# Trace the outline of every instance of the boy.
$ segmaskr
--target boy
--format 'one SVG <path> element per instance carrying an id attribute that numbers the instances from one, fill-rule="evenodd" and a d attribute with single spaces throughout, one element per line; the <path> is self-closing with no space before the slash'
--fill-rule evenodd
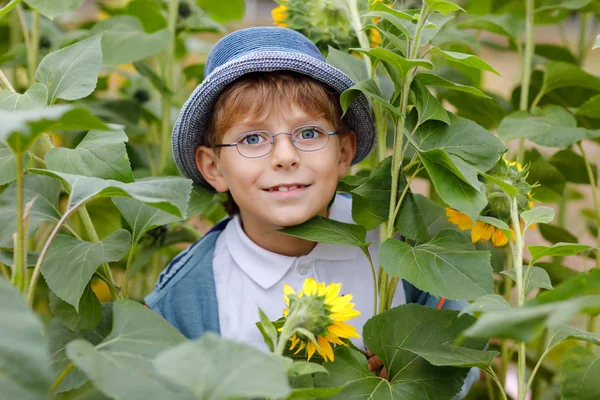
<path id="1" fill-rule="evenodd" d="M 372 280 L 369 264 L 362 252 L 352 247 L 310 242 L 272 231 L 284 227 L 302 223 L 317 215 L 352 224 L 351 199 L 335 194 L 338 180 L 345 176 L 350 166 L 366 157 L 374 144 L 375 130 L 368 100 L 361 95 L 352 105 L 342 120 L 339 94 L 354 84 L 344 73 L 325 63 L 319 51 L 307 38 L 288 28 L 260 27 L 240 30 L 226 36 L 215 45 L 206 64 L 206 77 L 185 104 L 175 127 L 172 140 L 175 160 L 180 171 L 196 183 L 228 194 L 230 198 L 228 210 L 234 217 L 220 222 L 204 237 L 174 259 L 162 273 L 152 294 L 146 297 L 146 304 L 160 314 L 190 339 L 210 331 L 266 349 L 256 325 L 259 306 L 272 321 L 282 316 L 284 282 L 299 291 L 308 276 L 325 283 L 340 282 L 344 293 L 352 293 L 356 308 L 362 315 L 349 322 L 360 332 L 373 310 Z M 406 283 L 398 286 L 393 305 L 413 302 L 435 306 L 438 300 Z M 367 239 L 374 243 L 371 252 L 374 264 L 378 265 L 376 232 L 370 232 Z M 369 364 L 372 369 L 382 366 L 377 357 L 372 357 Z M 456 302 L 446 301 L 445 307 L 458 306 Z"/>

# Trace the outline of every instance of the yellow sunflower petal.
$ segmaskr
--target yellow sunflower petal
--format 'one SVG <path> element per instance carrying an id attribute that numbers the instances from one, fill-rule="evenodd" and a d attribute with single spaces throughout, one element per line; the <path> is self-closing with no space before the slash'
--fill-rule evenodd
<path id="1" fill-rule="evenodd" d="M 304 296 L 309 296 L 314 295 L 318 292 L 317 283 L 313 278 L 309 278 L 304 281 L 302 291 L 304 294 Z"/>
<path id="2" fill-rule="evenodd" d="M 331 284 L 328 286 L 328 290 L 325 297 L 325 303 L 329 305 L 339 296 L 339 293 L 341 289 L 341 285 L 342 284 L 339 283 L 335 284 Z"/>
<path id="3" fill-rule="evenodd" d="M 353 297 L 353 296 L 349 294 L 344 296 L 337 298 L 329 303 L 332 312 L 336 312 L 353 306 L 353 303 L 350 303 Z"/>
<path id="4" fill-rule="evenodd" d="M 347 309 L 341 311 L 335 312 L 330 315 L 330 317 L 332 320 L 341 322 L 350 319 L 354 318 L 360 315 L 360 311 L 352 309 Z"/>
<path id="5" fill-rule="evenodd" d="M 357 332 L 356 328 L 348 324 L 342 323 L 336 323 L 328 327 L 328 331 L 333 335 L 343 338 L 360 338 Z"/>
<path id="6" fill-rule="evenodd" d="M 508 242 L 508 238 L 504 233 L 504 232 L 499 229 L 496 229 L 492 237 L 492 243 L 497 247 L 501 247 L 507 244 Z"/>
<path id="7" fill-rule="evenodd" d="M 337 336 L 332 335 L 330 331 L 329 333 L 331 334 L 329 335 L 325 337 L 329 342 L 340 345 L 346 345 L 345 343 L 340 340 Z"/>
<path id="8" fill-rule="evenodd" d="M 446 214 L 448 217 L 450 222 L 458 226 L 460 230 L 465 230 L 472 229 L 473 223 L 470 217 L 458 211 L 451 208 L 446 208 Z"/>
<path id="9" fill-rule="evenodd" d="M 315 344 L 311 341 L 309 339 L 307 346 L 306 344 L 307 349 L 307 353 L 308 357 L 307 356 L 307 361 L 309 361 L 312 356 L 313 356 L 316 349 L 316 348 Z"/>
<path id="10" fill-rule="evenodd" d="M 307 344 L 303 341 L 300 341 L 300 345 L 294 354 L 295 355 L 299 353 L 306 345 Z"/>
<path id="11" fill-rule="evenodd" d="M 294 349 L 300 340 L 296 335 L 293 335 L 290 339 L 292 343 L 289 349 L 290 351 Z"/>
<path id="12" fill-rule="evenodd" d="M 333 350 L 329 342 L 323 337 L 319 336 L 317 339 L 319 346 L 319 348 L 317 348 L 318 352 L 322 355 L 326 362 L 327 361 L 329 360 L 332 361 L 334 360 L 334 355 Z"/>

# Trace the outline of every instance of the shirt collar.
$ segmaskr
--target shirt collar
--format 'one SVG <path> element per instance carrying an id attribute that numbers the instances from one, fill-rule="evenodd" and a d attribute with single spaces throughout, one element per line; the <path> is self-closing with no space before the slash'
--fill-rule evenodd
<path id="1" fill-rule="evenodd" d="M 265 289 L 269 289 L 282 279 L 294 264 L 298 258 L 279 254 L 266 250 L 252 241 L 243 230 L 239 215 L 235 215 L 224 231 L 225 239 L 229 252 L 236 263 L 252 280 Z M 359 249 L 355 247 L 322 243 L 318 243 L 305 257 L 316 260 L 337 261 L 347 261 L 355 259 Z M 329 218 L 340 222 L 353 223 L 351 216 L 351 200 L 338 195 L 337 196 L 329 211 Z"/>

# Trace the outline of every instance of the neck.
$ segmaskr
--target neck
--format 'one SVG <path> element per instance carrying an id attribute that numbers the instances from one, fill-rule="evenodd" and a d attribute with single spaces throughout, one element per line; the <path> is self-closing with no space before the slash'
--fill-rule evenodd
<path id="1" fill-rule="evenodd" d="M 309 241 L 275 231 L 283 227 L 262 223 L 251 216 L 241 212 L 240 216 L 242 227 L 247 236 L 256 244 L 265 249 L 271 252 L 287 256 L 296 257 L 302 256 L 307 254 L 316 246 L 316 242 Z"/>

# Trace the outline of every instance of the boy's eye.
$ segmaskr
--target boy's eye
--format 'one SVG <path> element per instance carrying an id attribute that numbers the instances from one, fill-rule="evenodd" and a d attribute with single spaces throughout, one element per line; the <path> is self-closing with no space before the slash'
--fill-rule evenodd
<path id="1" fill-rule="evenodd" d="M 256 145 L 264 143 L 265 140 L 267 140 L 264 134 L 256 133 L 252 133 L 254 134 L 249 134 L 240 138 L 238 142 L 243 145 Z"/>
<path id="2" fill-rule="evenodd" d="M 322 134 L 318 129 L 314 128 L 305 128 L 301 130 L 296 134 L 296 138 L 302 140 L 308 140 L 315 139 L 321 136 Z"/>

